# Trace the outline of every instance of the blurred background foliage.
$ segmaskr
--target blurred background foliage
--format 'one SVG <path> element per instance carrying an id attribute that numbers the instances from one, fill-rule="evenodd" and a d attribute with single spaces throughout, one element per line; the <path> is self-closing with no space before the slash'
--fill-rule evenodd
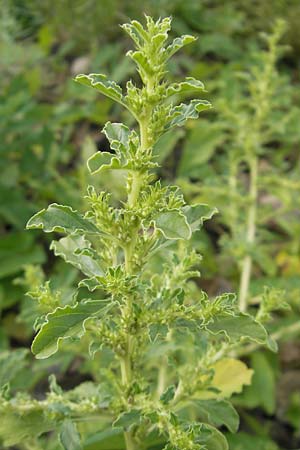
<path id="1" fill-rule="evenodd" d="M 43 395 L 49 373 L 55 372 L 62 387 L 71 388 L 79 382 L 97 377 L 97 369 L 84 356 L 84 342 L 45 361 L 34 361 L 29 352 L 35 309 L 35 292 L 52 295 L 58 292 L 67 304 L 78 276 L 76 269 L 56 260 L 48 250 L 51 238 L 36 232 L 24 232 L 25 223 L 33 213 L 52 202 L 65 203 L 82 210 L 81 195 L 91 180 L 85 165 L 86 158 L 97 150 L 107 150 L 108 143 L 99 130 L 106 120 L 116 121 L 129 119 L 109 100 L 75 84 L 71 79 L 77 73 L 102 72 L 122 85 L 133 73 L 132 62 L 123 56 L 129 42 L 118 25 L 132 18 L 141 19 L 145 12 L 155 18 L 173 15 L 173 34 L 192 34 L 198 37 L 197 42 L 176 56 L 170 65 L 170 76 L 175 80 L 188 74 L 204 81 L 214 109 L 189 126 L 186 132 L 178 130 L 160 141 L 155 150 L 164 167 L 160 172 L 162 179 L 178 183 L 189 201 L 202 201 L 218 208 L 220 214 L 206 226 L 194 243 L 197 250 L 203 255 L 201 287 L 212 294 L 225 291 L 238 291 L 241 266 L 245 251 L 245 226 L 248 207 L 249 170 L 244 148 L 250 135 L 256 149 L 259 172 L 257 201 L 259 237 L 252 249 L 253 269 L 249 287 L 251 308 L 267 296 L 275 303 L 279 297 L 289 303 L 289 309 L 279 313 L 270 328 L 280 340 L 279 353 L 275 355 L 251 348 L 245 357 L 255 370 L 253 384 L 234 400 L 242 417 L 241 434 L 228 437 L 232 450 L 250 450 L 295 449 L 300 447 L 300 333 L 298 324 L 300 304 L 300 181 L 299 120 L 300 0 L 151 0 L 140 2 L 125 0 L 1 0 L 0 11 L 0 231 L 0 307 L 1 319 L 0 342 L 0 382 L 10 381 L 14 390 L 30 390 L 36 395 Z M 255 112 L 261 105 L 254 87 L 260 85 L 269 50 L 261 34 L 271 32 L 277 19 L 285 20 L 285 29 L 276 58 L 272 93 L 267 99 L 267 115 L 262 123 L 258 142 L 251 126 Z M 95 182 L 111 190 L 119 190 L 117 175 L 110 173 Z M 235 160 L 237 191 L 233 197 L 230 181 Z"/>

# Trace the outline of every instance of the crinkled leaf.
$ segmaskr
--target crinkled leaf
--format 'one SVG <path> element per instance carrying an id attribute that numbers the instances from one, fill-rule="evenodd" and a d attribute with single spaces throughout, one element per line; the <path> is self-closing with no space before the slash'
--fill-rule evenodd
<path id="1" fill-rule="evenodd" d="M 189 94 L 193 92 L 199 92 L 205 90 L 204 85 L 201 81 L 196 79 L 192 77 L 187 77 L 183 82 L 170 84 L 166 91 L 166 96 L 168 97 L 177 94 Z"/>
<path id="2" fill-rule="evenodd" d="M 156 228 L 160 230 L 163 234 L 166 239 L 189 239 L 191 236 L 191 229 L 185 217 L 181 212 L 177 211 L 169 211 L 161 213 L 157 216 L 155 220 L 155 224 Z"/>
<path id="3" fill-rule="evenodd" d="M 166 59 L 168 59 L 184 46 L 189 44 L 195 41 L 197 39 L 193 36 L 189 35 L 183 35 L 183 36 L 175 38 L 171 44 L 166 48 Z"/>
<path id="4" fill-rule="evenodd" d="M 126 169 L 129 167 L 126 165 L 122 165 L 120 161 L 114 154 L 107 152 L 97 152 L 88 159 L 87 164 L 89 170 L 92 175 L 96 174 L 106 170 L 115 170 Z"/>
<path id="5" fill-rule="evenodd" d="M 82 236 L 68 236 L 63 238 L 58 241 L 52 241 L 50 248 L 54 250 L 54 254 L 57 256 L 61 256 L 65 261 L 71 264 L 80 270 L 84 274 L 89 277 L 98 276 L 103 276 L 104 272 L 98 262 L 89 255 L 82 253 L 75 253 L 77 249 L 82 249 L 89 248 L 92 244 Z"/>
<path id="6" fill-rule="evenodd" d="M 63 422 L 61 430 L 59 437 L 60 437 L 60 441 L 62 445 L 65 450 L 82 450 L 81 440 L 76 425 L 70 420 L 68 419 Z"/>
<path id="7" fill-rule="evenodd" d="M 123 148 L 127 148 L 128 146 L 130 133 L 131 133 L 130 129 L 128 127 L 121 123 L 115 123 L 107 122 L 105 126 L 102 131 L 106 136 L 110 143 L 110 147 L 114 150 L 119 150 Z"/>
<path id="8" fill-rule="evenodd" d="M 86 219 L 70 207 L 54 203 L 48 206 L 48 208 L 40 211 L 31 218 L 26 225 L 27 229 L 43 229 L 44 232 L 53 232 L 53 231 L 69 233 L 86 233 L 97 234 L 101 233 L 100 231 L 93 223 Z"/>
<path id="9" fill-rule="evenodd" d="M 183 103 L 175 107 L 171 110 L 169 115 L 169 119 L 165 126 L 166 130 L 176 126 L 183 126 L 188 119 L 197 119 L 201 111 L 211 108 L 211 103 L 205 100 L 193 100 L 187 104 Z"/>
<path id="10" fill-rule="evenodd" d="M 114 427 L 120 427 L 124 429 L 128 429 L 132 425 L 139 423 L 141 417 L 141 413 L 140 410 L 134 409 L 131 410 L 123 413 L 116 419 L 116 420 L 113 424 Z"/>
<path id="11" fill-rule="evenodd" d="M 88 86 L 97 90 L 106 96 L 122 104 L 123 104 L 123 96 L 121 87 L 113 81 L 108 80 L 106 75 L 102 74 L 97 74 L 93 73 L 88 75 L 84 74 L 80 74 L 75 77 L 75 81 Z"/>
<path id="12" fill-rule="evenodd" d="M 199 230 L 202 226 L 204 221 L 209 220 L 218 212 L 217 208 L 212 208 L 205 204 L 197 204 L 191 206 L 187 205 L 182 208 L 182 211 L 185 216 L 190 227 L 193 232 Z"/>
<path id="13" fill-rule="evenodd" d="M 93 292 L 94 291 L 98 288 L 100 287 L 99 282 L 95 277 L 90 278 L 84 279 L 80 281 L 78 286 L 81 287 L 86 287 L 89 291 Z"/>
<path id="14" fill-rule="evenodd" d="M 84 335 L 85 331 L 85 323 L 91 317 L 103 314 L 112 306 L 112 303 L 108 305 L 108 302 L 104 300 L 96 300 L 78 303 L 73 306 L 68 305 L 64 307 L 59 307 L 53 312 L 49 313 L 46 317 L 46 321 L 42 326 L 32 343 L 32 351 L 38 359 L 45 359 L 57 352 L 60 341 L 73 337 L 80 337 Z"/>
<path id="15" fill-rule="evenodd" d="M 232 341 L 236 341 L 242 338 L 247 338 L 252 340 L 261 344 L 268 344 L 268 336 L 266 331 L 264 327 L 251 316 L 243 313 L 236 314 L 238 315 L 217 316 L 214 318 L 214 322 L 208 325 L 207 329 L 214 334 L 223 333 Z"/>
<path id="16" fill-rule="evenodd" d="M 218 427 L 225 425 L 229 431 L 234 432 L 238 431 L 239 422 L 239 418 L 238 414 L 234 408 L 231 403 L 226 400 L 219 400 L 212 399 L 208 400 L 201 400 L 193 402 L 196 407 L 197 415 L 201 420 L 210 424 L 211 425 Z"/>

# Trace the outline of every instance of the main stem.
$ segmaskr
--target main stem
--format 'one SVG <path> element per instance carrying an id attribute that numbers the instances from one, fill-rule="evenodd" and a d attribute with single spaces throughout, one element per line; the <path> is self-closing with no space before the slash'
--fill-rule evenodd
<path id="1" fill-rule="evenodd" d="M 131 384 L 132 378 L 132 354 L 134 346 L 134 337 L 135 336 L 128 334 L 126 340 L 126 346 L 124 354 L 120 361 L 122 383 L 125 388 Z M 143 180 L 142 174 L 134 170 L 131 174 L 131 188 L 128 194 L 128 206 L 133 209 L 138 199 Z M 124 247 L 124 260 L 125 270 L 128 274 L 132 274 L 132 258 L 136 242 L 136 236 L 133 235 L 129 244 Z M 149 142 L 148 129 L 148 120 L 139 121 L 140 129 L 140 141 L 141 151 L 147 150 Z M 124 431 L 124 435 L 126 447 L 127 450 L 138 450 L 134 437 L 131 431 Z M 131 299 L 127 299 L 127 314 L 131 307 Z"/>
<path id="2" fill-rule="evenodd" d="M 248 214 L 247 227 L 246 242 L 249 248 L 252 246 L 255 240 L 256 226 L 257 202 L 257 160 L 256 156 L 253 156 L 250 162 L 250 188 L 249 186 L 250 205 Z M 242 268 L 240 280 L 239 297 L 239 307 L 242 312 L 245 312 L 247 309 L 247 300 L 251 276 L 252 266 L 252 258 L 249 253 L 243 260 L 242 264 Z"/>

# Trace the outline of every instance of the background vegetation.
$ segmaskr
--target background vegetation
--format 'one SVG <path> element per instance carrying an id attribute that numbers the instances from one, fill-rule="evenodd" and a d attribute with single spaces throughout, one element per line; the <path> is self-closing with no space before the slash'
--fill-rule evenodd
<path id="1" fill-rule="evenodd" d="M 300 293 L 300 183 L 299 118 L 300 4 L 298 0 L 203 0 L 133 1 L 110 0 L 36 1 L 2 0 L 0 11 L 0 118 L 0 221 L 0 301 L 1 319 L 0 342 L 0 385 L 10 381 L 13 390 L 28 390 L 41 397 L 47 386 L 47 376 L 54 372 L 61 386 L 68 390 L 82 381 L 91 379 L 92 363 L 82 359 L 80 347 L 67 349 L 47 360 L 34 360 L 29 351 L 36 305 L 34 301 L 36 289 L 49 277 L 52 283 L 43 285 L 45 298 L 51 292 L 60 291 L 66 304 L 72 295 L 78 276 L 77 270 L 54 258 L 48 250 L 51 239 L 41 233 L 24 231 L 25 224 L 31 215 L 51 202 L 67 203 L 82 211 L 79 193 L 85 194 L 90 175 L 82 162 L 97 149 L 105 150 L 109 144 L 99 131 L 106 120 L 117 121 L 122 119 L 122 112 L 108 99 L 75 84 L 71 79 L 76 73 L 103 72 L 121 85 L 133 72 L 133 65 L 124 55 L 129 43 L 117 25 L 132 18 L 141 19 L 144 13 L 157 17 L 173 15 L 173 35 L 185 33 L 198 36 L 197 42 L 176 56 L 170 68 L 174 81 L 187 74 L 203 80 L 214 109 L 204 114 L 201 121 L 189 124 L 186 133 L 179 128 L 160 143 L 160 162 L 164 161 L 164 168 L 160 174 L 165 181 L 179 184 L 190 202 L 202 201 L 218 208 L 220 214 L 207 223 L 194 244 L 204 257 L 201 264 L 202 277 L 199 287 L 213 294 L 231 291 L 246 297 L 250 309 L 267 299 L 273 302 L 273 309 L 284 300 L 287 308 L 274 314 L 269 330 L 279 339 L 279 354 L 251 348 L 245 358 L 255 371 L 252 385 L 233 400 L 242 417 L 241 433 L 228 437 L 232 449 L 296 449 L 300 447 L 300 329 L 299 325 Z M 118 177 L 102 176 L 97 183 L 111 190 L 118 190 Z M 255 196 L 255 238 L 249 240 L 249 212 Z M 250 258 L 251 270 L 244 295 L 245 264 Z M 266 40 L 261 33 L 271 33 L 273 39 Z M 30 288 L 30 297 L 25 295 Z"/>

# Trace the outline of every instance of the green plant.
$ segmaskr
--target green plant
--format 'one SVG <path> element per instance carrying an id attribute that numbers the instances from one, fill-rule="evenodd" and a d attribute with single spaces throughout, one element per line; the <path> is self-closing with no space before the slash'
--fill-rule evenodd
<path id="1" fill-rule="evenodd" d="M 85 357 L 89 352 L 93 366 L 93 380 L 64 392 L 53 375 L 50 379 L 50 391 L 42 401 L 23 393 L 11 394 L 8 383 L 2 387 L 0 409 L 2 414 L 0 433 L 4 446 L 18 445 L 26 449 L 59 448 L 47 433 L 52 430 L 59 433 L 60 445 L 67 450 L 122 449 L 208 450 L 229 449 L 225 437 L 217 428 L 223 426 L 234 433 L 238 427 L 238 414 L 227 399 L 250 383 L 252 372 L 245 364 L 232 356 L 234 350 L 242 348 L 248 340 L 275 348 L 263 326 L 250 315 L 239 312 L 234 294 L 223 294 L 210 299 L 205 293 L 197 290 L 193 280 L 197 277 L 200 258 L 190 245 L 192 235 L 198 234 L 204 221 L 209 219 L 216 211 L 204 204 L 187 205 L 177 186 L 161 185 L 154 172 L 158 165 L 152 153 L 161 136 L 192 119 L 197 119 L 200 112 L 211 107 L 209 101 L 194 99 L 179 104 L 181 99 L 203 91 L 204 85 L 190 76 L 180 83 L 167 83 L 167 61 L 181 48 L 195 40 L 192 36 L 184 35 L 167 44 L 171 22 L 169 18 L 156 21 L 146 16 L 146 28 L 135 20 L 122 26 L 134 41 L 135 48 L 127 53 L 135 63 L 141 79 L 140 88 L 129 80 L 125 96 L 121 87 L 101 74 L 77 75 L 76 81 L 95 89 L 123 106 L 136 122 L 138 128 L 130 130 L 125 124 L 107 122 L 103 130 L 110 144 L 111 152 L 96 152 L 88 161 L 89 171 L 95 175 L 117 170 L 124 183 L 123 195 L 118 199 L 89 185 L 87 193 L 88 211 L 83 215 L 64 205 L 52 204 L 32 217 L 27 224 L 28 229 L 42 229 L 47 233 L 57 232 L 67 235 L 50 244 L 55 254 L 80 270 L 84 276 L 73 299 L 67 304 L 45 284 L 30 294 L 40 305 L 41 316 L 35 322 L 36 336 L 31 346 L 37 359 L 49 358 L 62 348 L 76 342 Z"/>

